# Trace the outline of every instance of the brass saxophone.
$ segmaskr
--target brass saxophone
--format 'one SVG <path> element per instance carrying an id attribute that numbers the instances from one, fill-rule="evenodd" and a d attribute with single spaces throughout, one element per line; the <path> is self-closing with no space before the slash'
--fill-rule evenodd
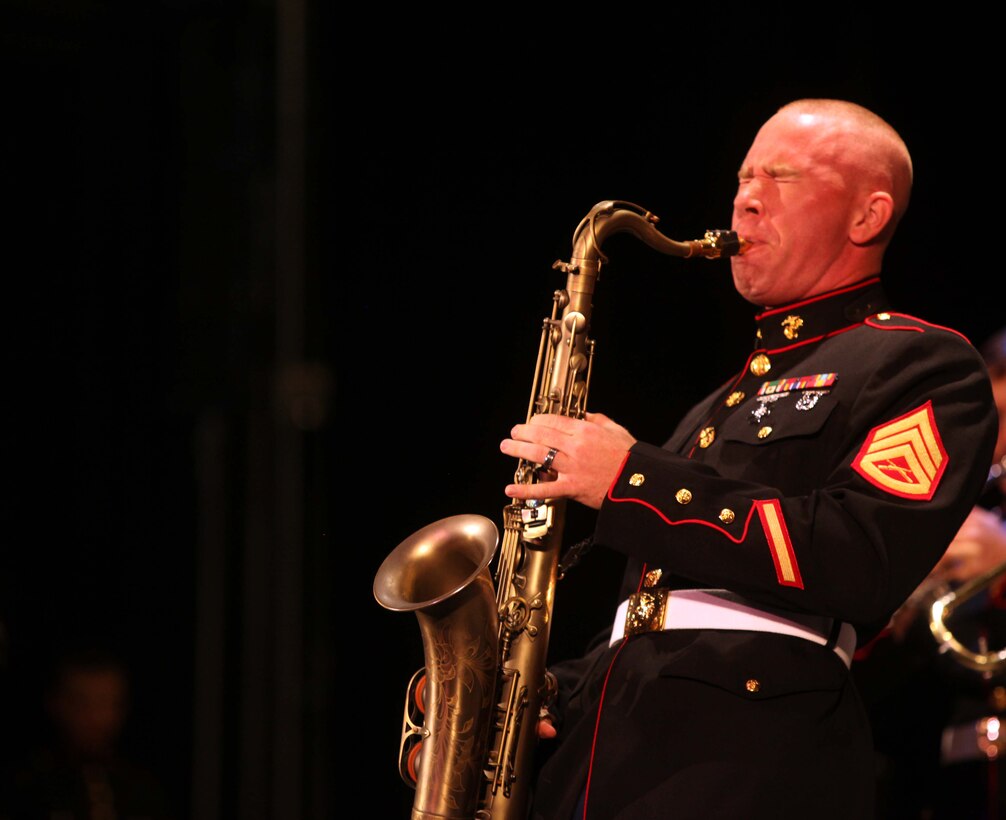
<path id="1" fill-rule="evenodd" d="M 503 509 L 503 539 L 497 555 L 499 532 L 492 520 L 476 515 L 451 516 L 424 527 L 397 546 L 381 565 L 374 581 L 374 598 L 388 610 L 415 612 L 419 621 L 426 665 L 409 682 L 399 754 L 400 775 L 416 789 L 412 819 L 455 818 L 462 820 L 523 820 L 528 814 L 537 719 L 554 695 L 554 680 L 545 668 L 565 514 L 565 500 L 513 501 Z M 527 414 L 557 413 L 578 418 L 585 416 L 595 344 L 588 336 L 594 290 L 602 265 L 608 261 L 601 248 L 608 236 L 625 231 L 665 255 L 715 259 L 743 252 L 746 242 L 731 231 L 708 231 L 702 240 L 674 241 L 655 228 L 659 218 L 634 203 L 608 200 L 596 204 L 574 230 L 570 261 L 557 260 L 551 267 L 566 274 L 566 288 L 554 292 L 551 316 L 544 320 Z M 515 484 L 544 480 L 540 465 L 520 459 L 515 472 Z M 495 584 L 488 568 L 496 555 Z"/>

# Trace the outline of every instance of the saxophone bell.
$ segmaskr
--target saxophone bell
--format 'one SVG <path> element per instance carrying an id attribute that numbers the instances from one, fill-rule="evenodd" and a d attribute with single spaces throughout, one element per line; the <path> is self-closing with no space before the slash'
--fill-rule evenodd
<path id="1" fill-rule="evenodd" d="M 427 665 L 415 673 L 408 684 L 399 754 L 399 773 L 406 784 L 416 789 L 412 818 L 453 818 L 469 820 L 474 816 L 484 780 L 479 762 L 485 753 L 496 689 L 499 615 L 488 567 L 498 544 L 498 531 L 493 521 L 479 515 L 457 515 L 431 523 L 400 543 L 382 563 L 372 586 L 376 601 L 390 611 L 414 611 L 419 622 Z"/>

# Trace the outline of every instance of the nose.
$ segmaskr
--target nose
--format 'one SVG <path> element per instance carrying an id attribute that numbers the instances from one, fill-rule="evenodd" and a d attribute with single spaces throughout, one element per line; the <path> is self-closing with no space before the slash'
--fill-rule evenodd
<path id="1" fill-rule="evenodd" d="M 733 204 L 735 216 L 740 216 L 744 214 L 759 215 L 763 212 L 763 205 L 760 195 L 760 187 L 756 179 L 740 182 Z"/>

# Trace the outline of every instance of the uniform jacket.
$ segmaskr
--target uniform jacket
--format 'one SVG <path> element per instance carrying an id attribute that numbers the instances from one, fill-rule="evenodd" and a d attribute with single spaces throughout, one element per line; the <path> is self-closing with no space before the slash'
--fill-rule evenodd
<path id="1" fill-rule="evenodd" d="M 758 314 L 756 341 L 734 376 L 689 412 L 663 447 L 639 442 L 632 447 L 598 514 L 594 543 L 628 555 L 625 595 L 643 586 L 645 574 L 660 569 L 659 587 L 728 589 L 764 606 L 823 615 L 854 625 L 861 645 L 878 633 L 938 560 L 982 490 L 997 431 L 997 416 L 985 367 L 977 351 L 960 334 L 890 310 L 878 278 Z M 534 815 L 566 820 L 589 779 L 586 817 L 832 817 L 857 820 L 868 817 L 873 771 L 867 722 L 845 666 L 829 649 L 798 638 L 761 633 L 669 631 L 642 634 L 609 646 L 603 636 L 586 657 L 553 666 L 562 686 L 560 743 L 545 754 Z"/>

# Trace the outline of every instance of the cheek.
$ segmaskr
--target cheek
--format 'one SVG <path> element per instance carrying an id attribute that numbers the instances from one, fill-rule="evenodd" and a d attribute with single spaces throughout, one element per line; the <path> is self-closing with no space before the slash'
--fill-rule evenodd
<path id="1" fill-rule="evenodd" d="M 807 245 L 810 252 L 821 246 L 821 241 L 843 235 L 847 231 L 848 211 L 844 203 L 839 201 L 838 197 L 818 194 L 810 195 L 799 186 L 792 186 L 781 192 L 780 213 L 785 215 L 785 224 L 790 234 L 794 236 L 807 237 L 813 240 Z"/>

